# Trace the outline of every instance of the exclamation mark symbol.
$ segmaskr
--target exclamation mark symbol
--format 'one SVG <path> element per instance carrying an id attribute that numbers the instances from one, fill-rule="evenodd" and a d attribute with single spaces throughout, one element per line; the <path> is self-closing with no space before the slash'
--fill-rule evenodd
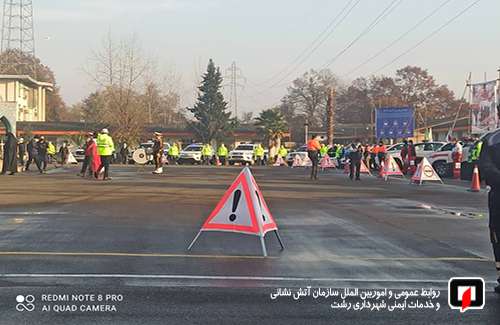
<path id="1" fill-rule="evenodd" d="M 241 190 L 237 190 L 234 192 L 232 209 L 232 213 L 229 217 L 230 222 L 234 222 L 235 221 L 237 217 L 235 214 L 235 212 L 238 206 L 241 196 Z"/>
<path id="2" fill-rule="evenodd" d="M 257 197 L 259 204 L 259 205 L 261 212 L 263 212 L 262 205 L 260 199 L 260 197 L 257 191 L 255 191 L 255 193 Z M 263 213 L 262 216 L 263 221 L 266 221 L 265 215 Z"/>

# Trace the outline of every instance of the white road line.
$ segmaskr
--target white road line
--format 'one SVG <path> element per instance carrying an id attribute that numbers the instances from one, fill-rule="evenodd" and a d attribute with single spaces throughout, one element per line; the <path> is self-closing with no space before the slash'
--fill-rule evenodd
<path id="1" fill-rule="evenodd" d="M 59 212 L 43 211 L 39 212 L 33 211 L 23 211 L 15 212 L 17 211 L 14 211 L 10 212 L 0 212 L 0 216 L 22 215 L 64 215 L 69 214 L 66 212 Z"/>
<path id="2" fill-rule="evenodd" d="M 266 281 L 289 282 L 348 282 L 371 283 L 448 283 L 449 279 L 391 279 L 345 278 L 331 278 L 299 277 L 277 277 L 255 276 L 221 276 L 199 275 L 182 275 L 126 274 L 0 274 L 0 279 L 17 278 L 85 278 L 89 279 L 94 278 L 109 278 L 132 279 L 149 279 L 154 280 L 158 279 L 177 280 L 221 280 L 225 281 L 229 280 L 242 281 Z M 489 284 L 495 284 L 497 281 L 484 281 Z"/>

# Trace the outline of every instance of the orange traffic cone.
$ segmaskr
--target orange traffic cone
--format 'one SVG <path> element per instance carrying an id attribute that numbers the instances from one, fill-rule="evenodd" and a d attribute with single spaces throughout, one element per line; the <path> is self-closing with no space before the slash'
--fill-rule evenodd
<path id="1" fill-rule="evenodd" d="M 472 182 L 471 187 L 469 191 L 472 192 L 480 192 L 480 180 L 479 171 L 477 165 L 475 165 L 474 168 L 472 178 Z"/>

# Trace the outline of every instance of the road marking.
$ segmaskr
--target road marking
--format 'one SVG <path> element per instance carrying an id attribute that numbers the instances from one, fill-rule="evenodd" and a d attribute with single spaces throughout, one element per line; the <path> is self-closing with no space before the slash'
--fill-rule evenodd
<path id="1" fill-rule="evenodd" d="M 69 213 L 65 212 L 57 212 L 43 211 L 39 212 L 33 211 L 17 211 L 19 212 L 14 211 L 10 212 L 7 212 L 3 211 L 5 212 L 0 212 L 0 216 L 22 215 L 65 215 Z"/>
<path id="2" fill-rule="evenodd" d="M 172 254 L 150 253 L 131 253 L 109 252 L 0 252 L 0 256 L 56 256 L 79 257 L 87 256 L 102 257 L 148 257 L 171 258 L 200 258 L 223 259 L 276 259 L 279 257 L 270 256 L 266 257 L 262 256 L 252 256 L 230 255 L 211 255 L 189 254 Z"/>
<path id="3" fill-rule="evenodd" d="M 8 251 L 4 252 L 0 252 L 0 256 L 55 256 L 78 257 L 90 256 L 99 257 L 144 257 L 175 258 L 200 258 L 223 259 L 278 259 L 278 256 L 272 256 L 266 257 L 262 256 L 222 255 L 179 254 L 153 253 L 132 253 L 110 252 L 31 252 L 27 251 L 25 252 Z M 322 258 L 322 260 L 331 261 L 361 260 L 366 261 L 451 261 L 449 262 L 458 261 L 494 262 L 493 260 L 485 257 L 374 257 L 352 256 L 334 256 Z"/>
<path id="4" fill-rule="evenodd" d="M 240 281 L 265 281 L 288 282 L 348 282 L 371 283 L 448 283 L 449 279 L 384 279 L 362 278 L 338 278 L 304 277 L 284 277 L 262 276 L 228 276 L 206 275 L 173 275 L 151 274 L 15 274 L 7 273 L 5 274 L 0 274 L 0 278 L 6 279 L 11 278 L 98 278 L 109 278 L 132 279 L 145 279 L 154 280 L 158 279 L 177 280 L 220 280 L 225 281 L 229 280 Z M 484 281 L 490 284 L 498 283 L 495 281 Z"/>

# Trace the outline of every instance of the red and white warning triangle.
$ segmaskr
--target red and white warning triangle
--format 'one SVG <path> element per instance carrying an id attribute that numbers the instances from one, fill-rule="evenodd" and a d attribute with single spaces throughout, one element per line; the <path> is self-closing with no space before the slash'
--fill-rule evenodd
<path id="1" fill-rule="evenodd" d="M 441 179 L 433 167 L 428 160 L 424 157 L 421 163 L 419 164 L 417 169 L 414 175 L 412 176 L 411 181 L 417 183 L 422 184 L 423 181 L 438 181 L 442 183 L 443 183 Z"/>
<path id="2" fill-rule="evenodd" d="M 202 226 L 201 231 L 221 231 L 242 233 L 255 235 L 263 237 L 268 232 L 278 229 L 259 188 L 248 166 L 239 175 L 223 196 L 220 201 Z"/>
<path id="3" fill-rule="evenodd" d="M 332 160 L 328 154 L 325 154 L 323 158 L 322 158 L 320 162 L 320 166 L 322 169 L 331 168 L 336 168 L 335 162 Z"/>
<path id="4" fill-rule="evenodd" d="M 383 175 L 386 181 L 387 181 L 389 176 L 404 176 L 399 166 L 392 155 L 387 155 L 386 159 L 384 163 L 384 170 Z"/>

